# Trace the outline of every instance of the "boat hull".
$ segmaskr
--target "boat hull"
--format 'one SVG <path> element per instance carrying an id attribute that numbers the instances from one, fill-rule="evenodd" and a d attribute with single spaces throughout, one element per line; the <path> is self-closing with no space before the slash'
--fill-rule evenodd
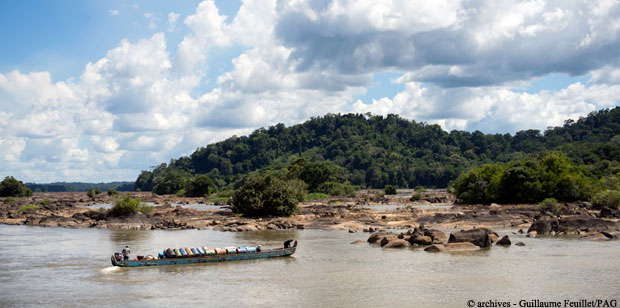
<path id="1" fill-rule="evenodd" d="M 296 247 L 291 247 L 289 248 L 284 248 L 272 249 L 259 252 L 245 253 L 228 254 L 204 256 L 170 258 L 163 259 L 144 260 L 124 260 L 118 261 L 112 255 L 111 261 L 114 266 L 123 267 L 139 267 L 152 266 L 173 265 L 216 262 L 233 261 L 258 259 L 289 256 L 295 252 Z"/>

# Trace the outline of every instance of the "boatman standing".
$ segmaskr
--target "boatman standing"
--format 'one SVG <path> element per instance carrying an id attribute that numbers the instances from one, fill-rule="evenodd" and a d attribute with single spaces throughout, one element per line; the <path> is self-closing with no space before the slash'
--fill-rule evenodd
<path id="1" fill-rule="evenodd" d="M 129 248 L 127 244 L 124 249 L 122 251 L 123 259 L 125 260 L 129 260 L 130 249 Z"/>

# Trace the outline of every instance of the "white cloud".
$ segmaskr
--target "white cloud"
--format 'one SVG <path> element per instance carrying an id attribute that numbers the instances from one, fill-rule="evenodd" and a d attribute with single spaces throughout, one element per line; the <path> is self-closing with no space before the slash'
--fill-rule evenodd
<path id="1" fill-rule="evenodd" d="M 180 16 L 180 14 L 179 13 L 171 12 L 168 15 L 168 31 L 171 32 L 175 31 L 176 27 L 176 24 Z"/>
<path id="2" fill-rule="evenodd" d="M 542 91 L 534 94 L 513 91 L 505 87 L 489 87 L 444 89 L 437 87 L 423 87 L 420 83 L 408 82 L 404 91 L 399 93 L 392 98 L 383 98 L 368 104 L 358 101 L 352 105 L 352 111 L 362 113 L 368 112 L 384 115 L 391 113 L 396 113 L 411 119 L 439 124 L 447 130 L 457 129 L 462 130 L 481 130 L 487 132 L 512 132 L 531 128 L 543 130 L 550 126 L 561 126 L 563 121 L 570 118 L 575 119 L 597 109 L 615 107 L 620 101 L 620 86 L 596 85 L 587 87 L 580 83 L 575 83 L 557 92 Z"/>
<path id="3" fill-rule="evenodd" d="M 206 58 L 208 49 L 214 46 L 228 46 L 231 42 L 224 30 L 224 23 L 227 16 L 221 16 L 213 0 L 206 0 L 199 4 L 195 14 L 186 17 L 184 23 L 191 29 L 192 33 L 185 36 L 183 40 L 179 45 L 175 61 L 177 68 L 181 73 L 188 74 L 193 73 L 197 66 L 203 64 Z"/>
<path id="4" fill-rule="evenodd" d="M 108 11 L 109 15 L 113 16 L 117 16 L 119 14 L 119 10 L 111 9 L 109 10 Z"/>
<path id="5" fill-rule="evenodd" d="M 185 27 L 177 27 L 181 14 L 169 12 L 167 22 L 167 31 L 186 31 L 181 42 L 170 49 L 164 32 L 134 41 L 125 40 L 85 66 L 80 77 L 55 82 L 48 72 L 0 72 L 0 173 L 12 174 L 29 181 L 79 180 L 84 181 L 133 180 L 141 170 L 179 156 L 189 154 L 198 147 L 235 135 L 244 135 L 256 128 L 281 122 L 291 125 L 329 112 L 396 113 L 407 118 L 439 124 L 448 129 L 477 129 L 487 132 L 509 132 L 529 128 L 543 129 L 586 114 L 595 109 L 618 106 L 620 94 L 620 5 L 617 1 L 515 1 L 493 2 L 450 1 L 309 1 L 245 0 L 233 18 L 222 16 L 213 0 L 205 0 L 183 20 Z M 514 90 L 517 83 L 521 89 L 533 80 L 554 73 L 592 77 L 588 83 L 575 83 L 558 90 L 529 93 Z M 401 73 L 395 82 L 404 84 L 404 90 L 388 97 L 376 97 L 370 102 L 354 101 L 356 96 L 366 93 L 372 83 L 374 74 L 388 71 Z M 231 69 L 214 72 L 210 57 L 222 51 L 236 50 L 237 54 L 229 56 Z M 145 12 L 144 17 L 152 29 L 157 27 L 157 15 Z M 205 91 L 206 80 L 217 80 Z"/>
<path id="6" fill-rule="evenodd" d="M 0 158 L 6 162 L 17 162 L 21 154 L 25 147 L 25 142 L 26 144 L 25 138 L 5 137 L 0 137 Z"/>

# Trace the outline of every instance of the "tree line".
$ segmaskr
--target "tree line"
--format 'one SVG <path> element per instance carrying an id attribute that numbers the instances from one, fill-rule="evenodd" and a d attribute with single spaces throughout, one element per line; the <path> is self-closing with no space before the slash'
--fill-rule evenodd
<path id="1" fill-rule="evenodd" d="M 327 114 L 290 127 L 280 124 L 256 130 L 247 136 L 234 136 L 223 141 L 200 148 L 190 155 L 171 160 L 168 164 L 164 163 L 150 170 L 142 171 L 135 183 L 135 189 L 160 193 L 175 193 L 186 187 L 188 181 L 198 175 L 207 175 L 217 189 L 234 189 L 240 187 L 245 176 L 258 172 L 283 173 L 301 159 L 308 163 L 328 163 L 338 168 L 338 178 L 333 183 L 347 183 L 360 188 L 383 188 L 388 185 L 404 188 L 425 187 L 447 187 L 461 174 L 477 166 L 521 160 L 531 155 L 555 150 L 564 154 L 570 163 L 583 167 L 582 173 L 587 177 L 600 178 L 617 173 L 620 165 L 620 107 L 592 112 L 576 121 L 568 120 L 560 127 L 550 127 L 543 134 L 538 130 L 525 130 L 512 134 L 485 134 L 479 131 L 470 132 L 454 130 L 447 133 L 437 125 L 407 120 L 392 114 L 385 116 L 366 114 Z M 313 190 L 319 181 L 306 175 L 304 182 Z M 313 175 L 320 178 L 320 172 Z"/>

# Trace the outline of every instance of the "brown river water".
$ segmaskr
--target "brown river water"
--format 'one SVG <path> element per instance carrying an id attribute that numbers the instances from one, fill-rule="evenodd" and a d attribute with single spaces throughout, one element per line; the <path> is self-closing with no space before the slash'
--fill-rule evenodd
<path id="1" fill-rule="evenodd" d="M 366 244 L 350 244 L 356 240 L 365 240 L 369 234 L 319 230 L 265 231 L 241 233 L 227 233 L 207 230 L 151 231 L 116 231 L 110 230 L 49 228 L 0 225 L 0 307 L 312 307 L 468 307 L 468 301 L 476 307 L 509 301 L 512 307 L 540 307 L 543 302 L 560 302 L 564 306 L 564 300 L 606 300 L 617 305 L 620 300 L 620 241 L 594 242 L 585 240 L 561 238 L 527 238 L 522 235 L 513 235 L 511 230 L 497 230 L 500 235 L 509 234 L 513 241 L 524 241 L 526 246 L 495 247 L 479 251 L 455 253 L 428 253 L 418 249 L 384 249 Z M 133 254 L 155 254 L 167 247 L 189 247 L 202 246 L 217 247 L 261 244 L 265 247 L 280 246 L 288 237 L 299 240 L 297 252 L 291 257 L 206 264 L 134 268 L 115 268 L 110 265 L 110 254 L 129 244 Z"/>

